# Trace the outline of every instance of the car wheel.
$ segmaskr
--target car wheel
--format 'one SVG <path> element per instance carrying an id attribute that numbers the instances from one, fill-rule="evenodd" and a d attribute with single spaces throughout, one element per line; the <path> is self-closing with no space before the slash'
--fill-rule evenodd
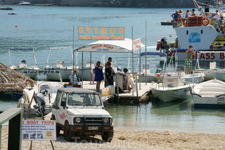
<path id="1" fill-rule="evenodd" d="M 111 132 L 104 132 L 104 135 L 102 135 L 102 139 L 106 142 L 111 142 L 112 141 L 114 132 L 113 131 Z"/>
<path id="2" fill-rule="evenodd" d="M 61 128 L 60 127 L 56 125 L 56 135 L 57 137 L 61 134 L 60 133 Z M 52 115 L 51 120 L 56 120 L 54 115 Z"/>
<path id="3" fill-rule="evenodd" d="M 68 141 L 72 141 L 72 134 L 71 127 L 68 122 L 69 121 L 66 121 L 64 127 L 64 139 Z"/>

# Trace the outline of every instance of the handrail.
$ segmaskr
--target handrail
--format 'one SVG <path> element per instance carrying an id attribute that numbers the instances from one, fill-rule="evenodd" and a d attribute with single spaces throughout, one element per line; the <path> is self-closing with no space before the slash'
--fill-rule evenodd
<path id="1" fill-rule="evenodd" d="M 5 122 L 9 121 L 8 139 L 8 150 L 21 150 L 22 140 L 22 125 L 23 113 L 23 109 L 21 108 L 11 108 L 5 111 L 1 114 L 0 115 L 0 135 L 2 135 L 1 130 L 2 132 L 2 126 Z M 0 136 L 0 144 L 1 142 L 1 137 L 3 136 Z M 1 146 L 0 149 L 1 150 Z"/>

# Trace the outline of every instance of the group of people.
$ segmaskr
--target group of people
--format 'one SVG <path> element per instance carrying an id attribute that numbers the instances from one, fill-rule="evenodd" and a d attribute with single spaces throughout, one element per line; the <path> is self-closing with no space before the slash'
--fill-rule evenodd
<path id="1" fill-rule="evenodd" d="M 191 9 L 193 10 L 186 10 L 186 12 L 184 15 L 182 10 L 176 10 L 175 13 L 174 13 L 170 16 L 173 17 L 173 21 L 172 19 L 173 23 L 175 21 L 180 22 L 184 22 L 191 16 L 197 16 L 195 9 Z M 209 13 L 209 9 L 211 5 L 210 5 L 208 1 L 207 0 L 204 6 L 205 10 L 204 12 L 202 8 L 203 7 L 199 7 L 198 9 L 200 12 L 199 16 L 200 15 L 205 15 L 203 14 L 208 15 Z M 211 13 L 216 15 L 218 14 L 216 13 Z"/>
<path id="2" fill-rule="evenodd" d="M 109 56 L 108 60 L 105 65 L 105 87 L 107 87 L 109 85 L 113 85 L 113 75 L 115 72 L 111 66 L 112 58 L 110 57 Z M 97 81 L 96 86 L 96 91 L 99 92 L 100 92 L 100 85 L 103 80 L 104 80 L 103 67 L 102 65 L 101 67 L 101 62 L 99 61 L 98 60 L 94 69 L 95 79 L 96 83 Z"/>
<path id="3" fill-rule="evenodd" d="M 109 57 L 107 62 L 105 64 L 105 79 L 104 77 L 103 70 L 103 66 L 102 66 L 100 61 L 97 61 L 95 68 L 94 67 L 95 81 L 97 82 L 96 85 L 96 92 L 100 92 L 100 85 L 103 80 L 104 80 L 105 84 L 105 88 L 106 87 L 109 85 L 113 85 L 114 79 L 113 81 L 113 76 L 115 73 L 115 72 L 111 65 L 112 59 L 113 58 Z M 126 68 L 124 68 L 124 72 L 123 77 L 125 79 L 124 84 L 124 89 L 126 88 L 125 86 L 128 85 L 128 87 L 127 87 L 129 91 L 133 88 L 130 86 L 128 81 L 127 78 L 130 74 L 128 73 L 128 69 Z"/>

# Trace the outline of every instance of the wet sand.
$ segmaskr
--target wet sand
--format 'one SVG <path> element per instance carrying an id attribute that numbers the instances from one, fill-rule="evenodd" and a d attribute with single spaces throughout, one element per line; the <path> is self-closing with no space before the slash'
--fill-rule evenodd
<path id="1" fill-rule="evenodd" d="M 76 140 L 73 142 L 69 142 L 65 140 L 62 134 L 58 137 L 56 141 L 52 141 L 55 150 L 72 150 L 83 149 L 87 150 L 100 149 L 109 150 L 107 149 L 122 150 L 126 150 L 130 149 L 135 150 L 225 150 L 225 134 L 215 134 L 197 133 L 177 132 L 169 131 L 171 130 L 165 131 L 154 131 L 140 130 L 136 130 L 114 129 L 114 135 L 113 139 L 110 143 L 102 141 L 100 136 L 90 137 L 84 138 L 80 140 Z M 32 150 L 52 149 L 50 141 L 32 141 Z M 8 126 L 3 126 L 2 131 L 2 139 L 1 146 L 2 150 L 7 150 Z M 22 150 L 29 150 L 30 148 L 31 141 L 22 141 Z"/>

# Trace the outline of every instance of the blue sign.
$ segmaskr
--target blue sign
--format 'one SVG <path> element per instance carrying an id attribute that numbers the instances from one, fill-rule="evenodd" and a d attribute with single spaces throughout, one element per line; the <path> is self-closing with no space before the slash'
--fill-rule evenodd
<path id="1" fill-rule="evenodd" d="M 193 33 L 190 33 L 189 38 L 189 43 L 196 43 L 201 42 L 201 38 L 199 33 L 195 32 L 191 32 Z"/>

